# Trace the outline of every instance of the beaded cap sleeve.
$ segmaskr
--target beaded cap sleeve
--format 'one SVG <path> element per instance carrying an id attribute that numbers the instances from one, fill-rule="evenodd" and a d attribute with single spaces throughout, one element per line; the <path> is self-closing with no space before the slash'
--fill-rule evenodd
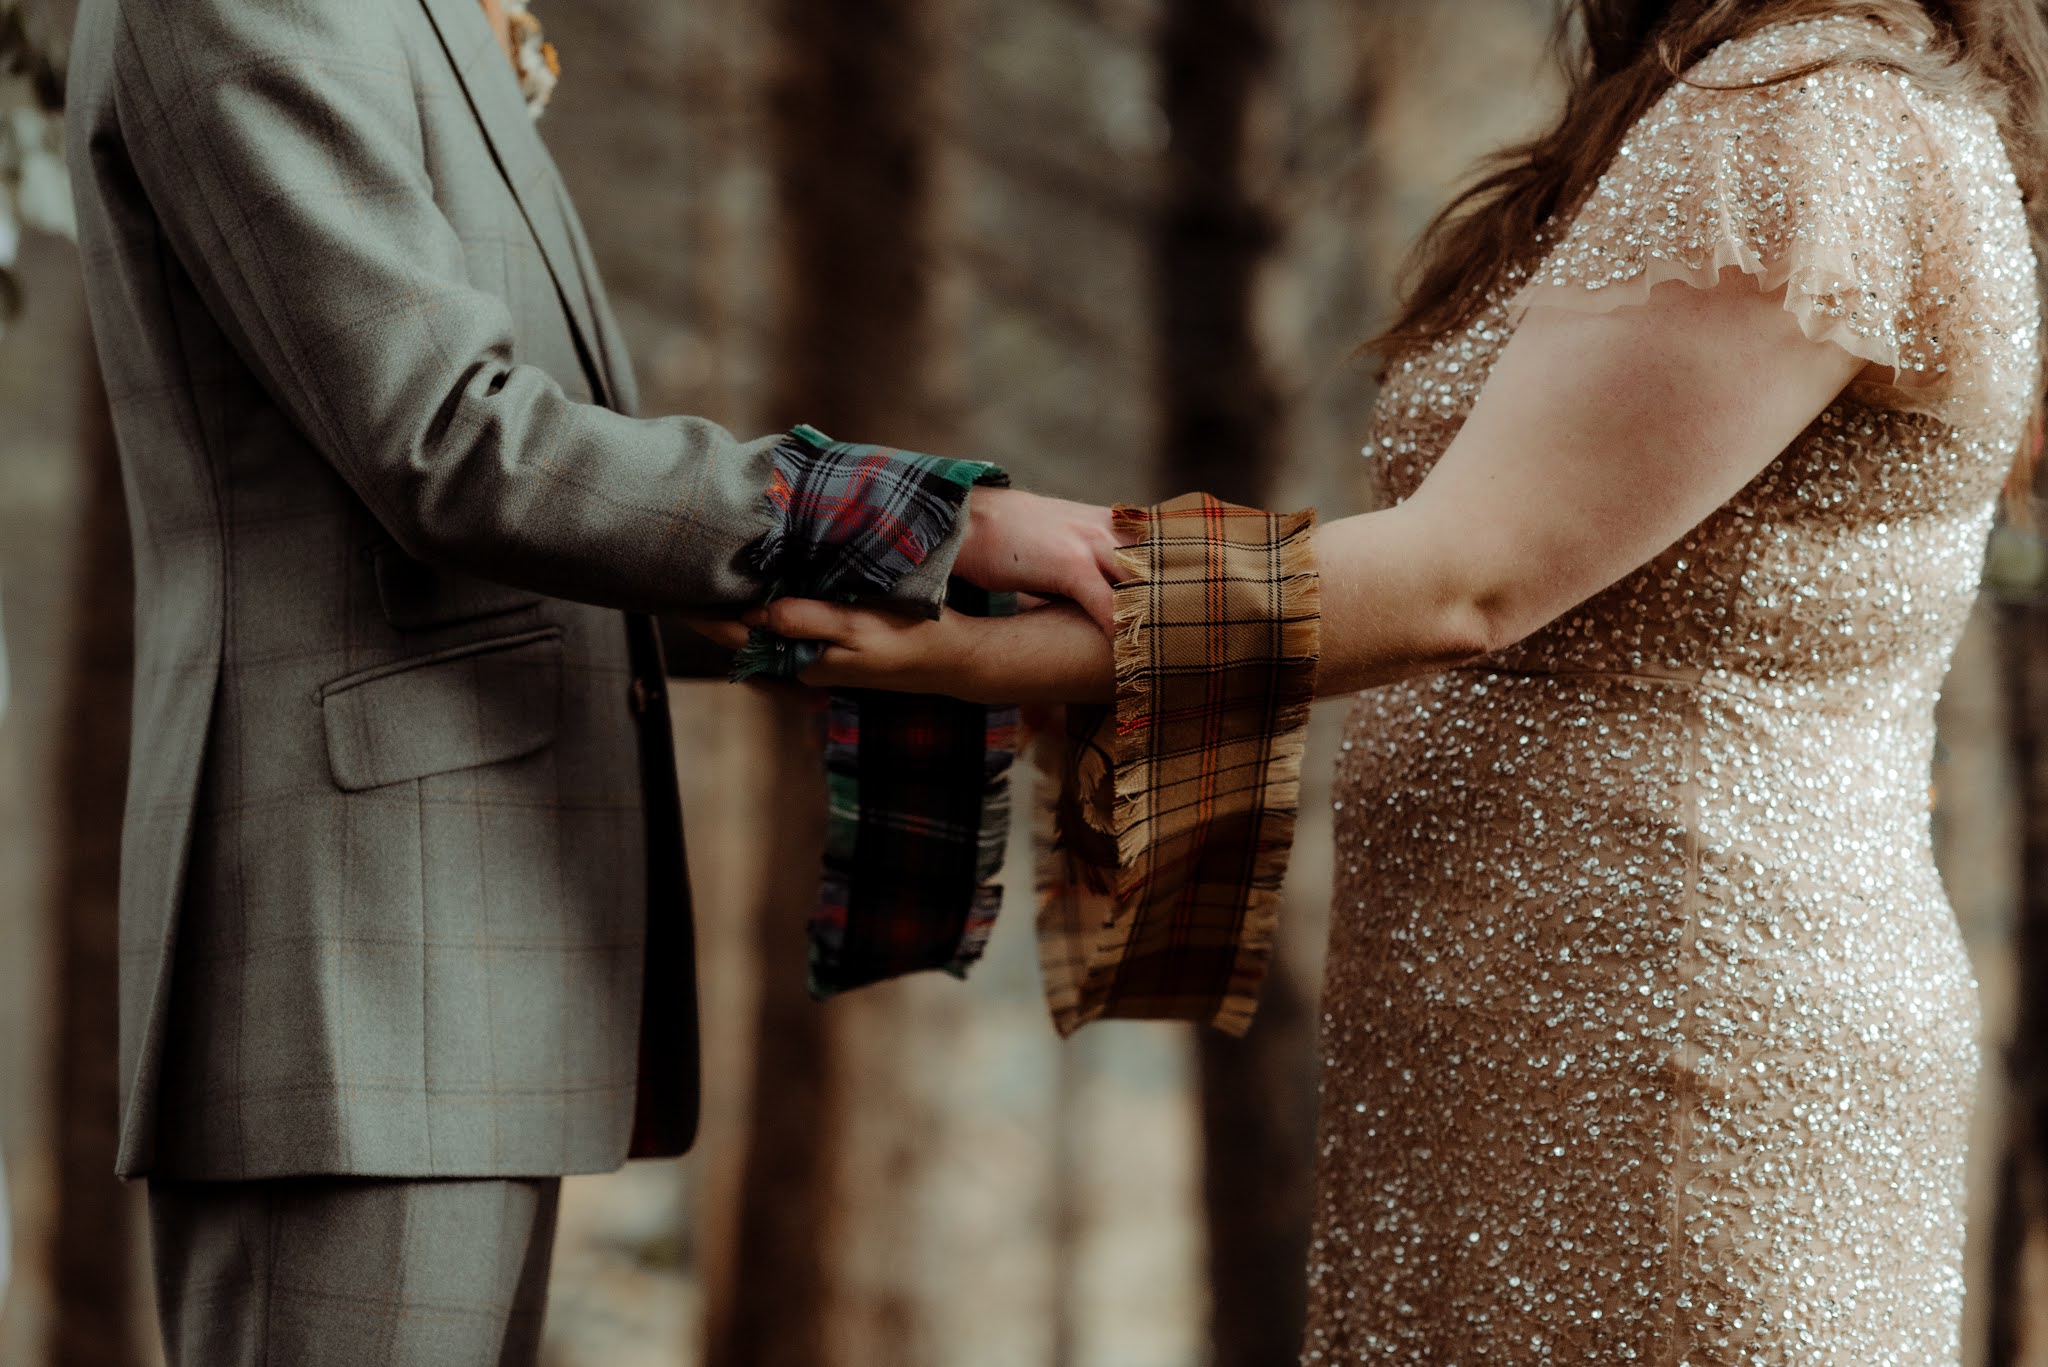
<path id="1" fill-rule="evenodd" d="M 1777 26 L 1715 50 L 1634 126 L 1593 192 L 1514 302 L 1600 311 L 1643 302 L 1653 287 L 1670 279 L 1710 288 L 1729 267 L 1753 275 L 1767 293 L 1781 287 L 1804 332 L 1875 364 L 1851 393 L 1877 406 L 1923 411 L 1964 429 L 2006 414 L 2031 377 L 2031 321 L 2014 310 L 2012 273 L 2034 270 L 2015 182 L 1992 119 L 1980 109 L 1928 93 L 1882 63 L 1912 42 L 1864 20 L 1834 18 Z M 1842 64 L 1781 80 L 1785 72 L 1830 59 Z"/>

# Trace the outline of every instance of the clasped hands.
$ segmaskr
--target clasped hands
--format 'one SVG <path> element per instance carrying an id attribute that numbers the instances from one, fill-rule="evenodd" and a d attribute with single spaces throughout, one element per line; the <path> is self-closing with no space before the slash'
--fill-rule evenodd
<path id="1" fill-rule="evenodd" d="M 981 618 L 945 610 L 936 620 L 912 619 L 889 611 L 786 597 L 732 620 L 696 620 L 692 625 L 703 635 L 734 650 L 746 642 L 750 626 L 763 626 L 787 638 L 824 642 L 827 648 L 801 679 L 812 686 L 943 694 L 979 703 L 1107 702 L 1115 692 L 1110 644 L 1118 541 L 1109 509 L 1005 488 L 975 488 L 966 502 L 966 529 L 953 574 L 990 591 L 1017 592 L 1025 608 L 1014 616 Z"/>

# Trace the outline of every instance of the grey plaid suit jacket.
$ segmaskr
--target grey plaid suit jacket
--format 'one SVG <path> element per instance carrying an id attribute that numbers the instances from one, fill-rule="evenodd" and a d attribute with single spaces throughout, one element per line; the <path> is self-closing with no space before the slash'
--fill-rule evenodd
<path id="1" fill-rule="evenodd" d="M 611 1169 L 628 1155 L 686 1148 L 696 1123 L 694 976 L 660 651 L 646 613 L 751 601 L 763 590 L 737 553 L 768 527 L 769 440 L 744 443 L 701 419 L 635 420 L 631 371 L 580 226 L 476 0 L 84 0 L 74 46 L 69 135 L 91 313 L 125 469 L 137 566 L 138 655 L 122 876 L 122 1173 L 225 1180 L 300 1175 L 531 1176 Z M 953 543 L 900 590 L 906 604 L 936 611 Z"/>

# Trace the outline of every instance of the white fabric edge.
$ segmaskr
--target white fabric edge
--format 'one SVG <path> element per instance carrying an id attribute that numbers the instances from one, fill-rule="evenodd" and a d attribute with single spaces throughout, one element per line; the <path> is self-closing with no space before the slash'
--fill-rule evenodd
<path id="1" fill-rule="evenodd" d="M 1850 390 L 1900 394 L 1906 407 L 1927 407 L 1948 396 L 1934 392 L 1957 378 L 1950 371 L 1928 372 L 1901 367 L 1897 350 L 1851 327 L 1842 320 L 1819 310 L 1818 296 L 1836 291 L 1826 288 L 1829 281 L 1840 281 L 1844 288 L 1856 288 L 1854 272 L 1837 268 L 1818 256 L 1793 250 L 1771 263 L 1725 228 L 1707 264 L 1697 267 L 1671 258 L 1653 258 L 1640 272 L 1624 280 L 1598 284 L 1533 282 L 1522 287 L 1508 302 L 1518 317 L 1532 307 L 1553 307 L 1584 314 L 1602 314 L 1646 304 L 1657 285 L 1677 281 L 1702 290 L 1717 288 L 1725 271 L 1734 268 L 1757 280 L 1761 294 L 1785 289 L 1784 306 L 1809 340 L 1836 345 L 1852 356 L 1890 370 L 1890 380 L 1856 380 Z"/>

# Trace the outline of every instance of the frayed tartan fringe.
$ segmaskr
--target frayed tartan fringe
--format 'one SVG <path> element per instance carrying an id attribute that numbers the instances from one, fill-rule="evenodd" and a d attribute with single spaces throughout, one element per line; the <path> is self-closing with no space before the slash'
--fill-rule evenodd
<path id="1" fill-rule="evenodd" d="M 1114 709 L 1075 709 L 1036 751 L 1046 782 L 1038 813 L 1041 963 L 1053 1018 L 1062 1035 L 1105 1017 L 1186 1018 L 1238 1035 L 1249 1028 L 1277 941 L 1280 889 L 1290 859 L 1320 643 L 1320 586 L 1314 559 L 1312 511 L 1277 517 L 1194 494 L 1148 510 L 1118 509 L 1118 531 L 1136 540 L 1122 550 L 1113 645 L 1118 674 Z M 1161 659 L 1154 633 L 1173 624 L 1207 623 L 1213 628 L 1200 659 Z M 1225 643 L 1270 625 L 1266 652 L 1254 658 L 1230 658 Z M 1176 733 L 1207 723 L 1206 735 L 1221 735 L 1226 713 L 1238 740 L 1203 747 Z M 1183 794 L 1204 793 L 1203 805 L 1191 817 Z M 1223 780 L 1224 771 L 1255 773 L 1250 781 Z M 1237 687 L 1219 692 L 1218 678 L 1230 671 Z M 1175 807 L 1162 814 L 1158 801 L 1170 789 Z"/>
<path id="2" fill-rule="evenodd" d="M 1014 750 L 1015 717 L 948 699 L 834 693 L 827 711 L 828 836 L 818 898 L 809 917 L 810 990 L 819 999 L 889 978 L 932 969 L 963 975 L 986 946 L 1000 895 L 991 882 L 1006 835 L 1007 777 Z M 863 444 L 835 443 L 812 427 L 798 425 L 772 447 L 766 501 L 770 525 L 744 552 L 744 562 L 770 586 L 767 597 L 800 596 L 839 603 L 883 599 L 951 533 L 971 487 L 1009 482 L 998 467 Z M 756 628 L 733 661 L 733 679 L 796 678 L 817 661 L 824 647 Z M 955 583 L 948 597 L 958 611 L 1014 611 L 1014 600 Z M 988 749 L 997 735 L 1011 747 L 999 756 Z"/>
<path id="3" fill-rule="evenodd" d="M 826 713 L 823 750 L 829 802 L 823 886 L 810 923 L 810 992 L 818 1000 L 909 973 L 938 970 L 963 979 L 984 954 L 1003 902 L 999 876 L 1008 842 L 1011 783 L 1020 730 L 1016 708 L 983 707 L 950 699 L 849 692 L 833 695 Z M 1014 613 L 1015 597 L 955 585 L 953 609 L 988 616 Z"/>

